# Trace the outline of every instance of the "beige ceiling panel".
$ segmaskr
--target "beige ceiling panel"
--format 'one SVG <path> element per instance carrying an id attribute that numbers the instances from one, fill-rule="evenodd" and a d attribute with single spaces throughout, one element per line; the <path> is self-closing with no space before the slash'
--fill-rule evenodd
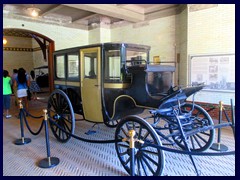
<path id="1" fill-rule="evenodd" d="M 63 4 L 66 6 L 73 7 L 78 9 L 90 11 L 96 13 L 103 15 L 109 16 L 121 19 L 123 19 L 126 21 L 135 22 L 139 22 L 144 20 L 145 19 L 143 14 L 137 13 L 130 10 L 124 9 L 114 4 Z"/>

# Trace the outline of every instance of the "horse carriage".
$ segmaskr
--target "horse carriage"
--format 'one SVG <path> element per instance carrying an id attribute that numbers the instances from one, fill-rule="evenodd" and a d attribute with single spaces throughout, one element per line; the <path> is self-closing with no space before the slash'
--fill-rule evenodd
<path id="1" fill-rule="evenodd" d="M 41 67 L 34 68 L 34 69 L 36 76 L 36 81 L 40 88 L 42 88 L 49 87 L 48 72 L 48 66 L 39 66 Z"/>
<path id="2" fill-rule="evenodd" d="M 214 137 L 214 130 L 213 121 L 209 114 L 200 106 L 192 102 L 187 102 L 187 98 L 202 89 L 202 85 L 184 88 L 172 87 L 173 71 L 174 73 L 175 67 L 150 63 L 149 58 L 150 47 L 142 45 L 119 43 L 105 43 L 100 44 L 71 48 L 57 51 L 54 54 L 54 86 L 56 90 L 51 93 L 48 102 L 48 115 L 54 123 L 50 121 L 50 127 L 55 137 L 61 142 L 65 143 L 71 138 L 70 134 L 74 134 L 75 124 L 75 114 L 83 115 L 84 120 L 95 123 L 103 123 L 109 127 L 116 128 L 115 135 L 115 146 L 117 153 L 119 159 L 126 171 L 131 175 L 136 175 L 141 176 L 145 175 L 152 176 L 161 175 L 164 167 L 164 151 L 160 148 L 164 145 L 176 145 L 189 152 L 201 152 L 207 150 L 212 144 Z M 137 116 L 146 110 L 150 111 L 146 117 Z"/>

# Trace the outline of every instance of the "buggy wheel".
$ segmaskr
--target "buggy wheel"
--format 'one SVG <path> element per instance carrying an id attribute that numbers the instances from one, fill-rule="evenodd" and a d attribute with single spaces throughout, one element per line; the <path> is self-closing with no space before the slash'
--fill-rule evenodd
<path id="1" fill-rule="evenodd" d="M 64 91 L 67 95 L 72 105 L 74 112 L 74 113 L 83 115 L 84 117 L 83 111 L 82 102 L 81 98 L 77 92 L 73 89 L 72 88 L 68 88 L 65 90 Z"/>
<path id="2" fill-rule="evenodd" d="M 162 174 L 164 166 L 164 161 L 165 159 L 164 152 L 160 149 L 146 145 L 145 143 L 150 143 L 156 145 L 161 146 L 161 142 L 158 136 L 155 131 L 150 124 L 143 119 L 137 116 L 128 116 L 121 120 L 116 128 L 115 137 L 116 140 L 122 139 L 123 141 L 119 142 L 115 142 L 115 146 L 119 160 L 125 169 L 128 173 L 135 172 L 135 176 L 158 176 Z M 131 170 L 131 158 L 130 154 L 132 153 L 132 149 L 129 148 L 130 144 L 128 139 L 130 138 L 128 133 L 131 129 L 135 131 L 134 140 L 134 166 L 133 164 L 134 171 Z"/>
<path id="3" fill-rule="evenodd" d="M 213 125 L 213 121 L 209 114 L 202 107 L 198 105 L 194 104 L 194 109 L 192 110 L 192 107 L 193 104 L 185 103 L 181 108 L 182 112 L 185 113 L 192 111 L 191 115 L 190 120 L 191 118 L 191 123 L 188 125 L 183 125 L 182 127 L 184 132 L 186 132 L 206 126 Z M 212 130 L 208 130 L 203 132 L 197 132 L 194 134 L 187 137 L 187 143 L 191 151 L 196 152 L 201 152 L 206 150 L 212 145 L 214 137 L 215 131 L 213 128 Z M 177 136 L 173 136 L 173 138 L 177 145 L 183 149 L 186 149 L 183 138 L 182 139 L 181 135 L 175 135 Z M 179 131 L 179 128 L 175 126 L 170 126 L 170 133 L 175 133 L 173 132 Z"/>
<path id="4" fill-rule="evenodd" d="M 64 143 L 68 141 L 71 137 L 70 135 L 66 133 L 67 132 L 72 134 L 74 134 L 75 124 L 75 118 L 73 109 L 70 101 L 66 94 L 61 90 L 57 89 L 50 96 L 48 100 L 48 115 L 51 120 L 49 121 L 51 129 L 54 135 L 57 139 L 59 141 Z M 66 132 L 65 132 L 59 128 L 57 125 L 66 131 Z M 55 123 L 57 124 L 56 126 Z"/>

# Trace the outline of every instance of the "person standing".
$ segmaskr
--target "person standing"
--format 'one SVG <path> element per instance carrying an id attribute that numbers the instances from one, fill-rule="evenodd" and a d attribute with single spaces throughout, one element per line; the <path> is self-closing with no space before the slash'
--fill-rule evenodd
<path id="1" fill-rule="evenodd" d="M 7 119 L 12 117 L 9 113 L 11 98 L 12 91 L 11 88 L 12 80 L 11 82 L 11 77 L 9 76 L 9 72 L 7 70 L 3 70 L 3 109 L 4 107 L 3 111 L 3 113 L 5 109 L 6 116 L 5 116 Z"/>
<path id="2" fill-rule="evenodd" d="M 36 81 L 35 72 L 32 70 L 30 73 L 30 90 L 33 94 L 33 100 L 37 100 L 37 92 L 40 92 L 40 88 L 37 83 Z"/>
<path id="3" fill-rule="evenodd" d="M 19 68 L 18 71 L 18 76 L 17 76 L 15 81 L 14 82 L 14 86 L 17 87 L 17 96 L 19 100 L 23 100 L 25 103 L 25 107 L 28 112 L 28 103 L 27 94 L 27 90 L 30 85 L 30 82 L 28 76 L 27 77 L 26 72 L 23 68 Z"/>
<path id="4" fill-rule="evenodd" d="M 12 90 L 15 97 L 15 106 L 17 106 L 18 102 L 17 92 L 17 88 L 15 87 L 14 86 L 12 82 Z M 17 69 L 13 69 L 13 73 L 11 77 L 12 81 L 13 82 L 14 82 L 18 74 L 18 70 Z"/>

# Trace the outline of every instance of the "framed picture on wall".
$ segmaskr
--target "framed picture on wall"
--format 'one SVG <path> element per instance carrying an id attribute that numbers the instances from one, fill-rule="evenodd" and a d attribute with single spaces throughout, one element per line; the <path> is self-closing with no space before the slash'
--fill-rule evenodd
<path id="1" fill-rule="evenodd" d="M 226 91 L 225 90 L 235 91 L 235 54 L 222 54 L 220 55 L 196 55 L 190 56 L 190 83 L 193 85 L 200 83 L 204 83 L 207 87 L 205 89 Z"/>
<path id="2" fill-rule="evenodd" d="M 155 64 L 159 64 L 160 62 L 160 56 L 153 56 L 153 63 Z"/>

